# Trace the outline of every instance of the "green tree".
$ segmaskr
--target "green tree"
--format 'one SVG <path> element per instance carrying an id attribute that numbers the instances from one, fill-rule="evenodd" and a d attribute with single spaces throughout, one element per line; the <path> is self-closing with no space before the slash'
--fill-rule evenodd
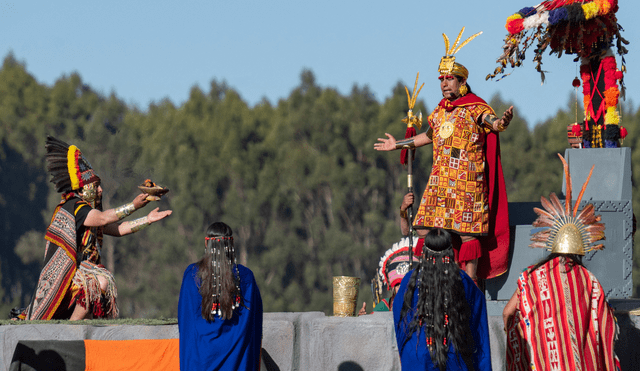
<path id="1" fill-rule="evenodd" d="M 374 151 L 373 144 L 387 132 L 398 138 L 404 137 L 406 126 L 400 122 L 407 110 L 405 88 L 399 83 L 393 88 L 390 97 L 378 103 L 367 86 L 354 86 L 348 95 L 318 85 L 311 70 L 301 71 L 300 84 L 274 106 L 266 100 L 250 108 L 225 82 L 212 81 L 207 92 L 194 86 L 187 101 L 178 106 L 167 100 L 152 103 L 145 111 L 125 105 L 114 93 L 106 97 L 93 91 L 77 74 L 62 77 L 51 87 L 38 83 L 12 55 L 7 56 L 0 71 L 0 207 L 1 244 L 0 311 L 28 303 L 42 263 L 44 230 L 60 197 L 48 182 L 44 161 L 45 135 L 54 135 L 81 148 L 103 181 L 105 209 L 127 203 L 138 193 L 137 187 L 147 177 L 172 190 L 159 202 L 135 213 L 130 219 L 143 216 L 156 206 L 174 211 L 172 216 L 138 233 L 118 239 L 106 236 L 103 251 L 104 264 L 116 275 L 122 317 L 175 317 L 183 269 L 203 256 L 203 231 L 210 222 L 224 221 L 233 227 L 239 262 L 250 267 L 255 273 L 267 311 L 300 311 L 319 310 L 331 313 L 332 276 L 351 275 L 363 278 L 359 302 L 372 300 L 368 282 L 373 278 L 381 255 L 400 238 L 398 209 L 406 189 L 406 170 L 399 164 L 399 154 Z M 517 113 L 508 130 L 501 134 L 502 162 L 510 201 L 537 201 L 541 195 L 561 191 L 561 170 L 556 155 L 567 147 L 566 128 L 575 118 L 571 109 L 561 110 L 551 119 L 531 129 Z M 632 148 L 634 183 L 634 207 L 640 207 L 637 189 L 640 162 L 638 112 L 632 109 L 622 115 L 629 134 L 624 144 Z M 419 199 L 426 184 L 432 161 L 432 147 L 417 149 L 414 164 L 414 189 Z M 497 94 L 490 103 L 500 115 L 511 103 Z M 425 102 L 418 101 L 414 111 L 429 115 Z M 633 271 L 640 272 L 637 258 Z"/>

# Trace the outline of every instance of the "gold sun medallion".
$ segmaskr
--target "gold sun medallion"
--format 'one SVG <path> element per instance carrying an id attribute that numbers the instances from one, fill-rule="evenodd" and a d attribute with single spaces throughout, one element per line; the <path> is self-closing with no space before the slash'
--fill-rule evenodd
<path id="1" fill-rule="evenodd" d="M 446 139 L 452 135 L 454 131 L 454 124 L 450 121 L 446 121 L 440 128 L 439 133 L 439 135 L 442 139 Z"/>

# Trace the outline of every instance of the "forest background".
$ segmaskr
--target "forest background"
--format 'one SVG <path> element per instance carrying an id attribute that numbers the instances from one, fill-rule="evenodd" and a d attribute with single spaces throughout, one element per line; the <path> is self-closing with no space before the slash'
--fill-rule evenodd
<path id="1" fill-rule="evenodd" d="M 376 152 L 372 145 L 387 132 L 402 138 L 408 98 L 399 82 L 389 98 L 379 103 L 366 87 L 354 86 L 349 95 L 341 95 L 333 88 L 319 88 L 311 71 L 302 70 L 299 86 L 273 106 L 266 100 L 250 108 L 236 91 L 217 81 L 211 81 L 208 93 L 194 86 L 186 103 L 176 106 L 168 100 L 151 104 L 146 111 L 127 105 L 114 94 L 103 96 L 84 83 L 78 74 L 60 77 L 51 87 L 37 82 L 11 54 L 4 59 L 0 73 L 0 317 L 16 306 L 28 305 L 44 259 L 44 233 L 59 198 L 45 170 L 45 139 L 48 134 L 78 146 L 102 179 L 105 209 L 131 201 L 138 192 L 137 187 L 146 177 L 171 189 L 166 197 L 131 216 L 143 216 L 154 207 L 173 210 L 172 216 L 138 233 L 121 238 L 105 237 L 102 261 L 116 276 L 121 317 L 138 318 L 176 317 L 178 296 L 184 268 L 202 256 L 204 229 L 213 221 L 224 221 L 232 227 L 239 261 L 253 270 L 262 295 L 265 311 L 332 311 L 332 277 L 340 274 L 362 278 L 359 301 L 371 303 L 370 280 L 374 277 L 381 255 L 399 239 L 399 206 L 406 191 L 406 172 L 399 162 L 399 152 Z M 557 97 L 569 102 L 551 119 L 532 128 L 516 114 L 508 130 L 501 134 L 502 161 L 509 201 L 537 201 L 551 192 L 562 193 L 562 167 L 556 155 L 567 149 L 566 126 L 576 121 L 575 97 Z M 640 207 L 637 176 L 640 172 L 640 110 L 622 112 L 622 120 L 629 133 L 623 145 L 632 148 L 634 211 Z M 420 197 L 426 183 L 432 158 L 431 147 L 419 149 L 414 166 L 416 197 Z M 634 298 L 640 293 L 640 254 L 634 253 Z M 498 113 L 510 106 L 510 99 L 496 95 L 489 102 Z M 419 100 L 413 111 L 427 114 L 438 103 Z M 439 89 L 429 84 L 424 89 Z"/>

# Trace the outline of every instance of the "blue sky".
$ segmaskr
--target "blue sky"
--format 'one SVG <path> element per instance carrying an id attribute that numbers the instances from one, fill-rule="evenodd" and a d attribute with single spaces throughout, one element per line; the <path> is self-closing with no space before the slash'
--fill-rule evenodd
<path id="1" fill-rule="evenodd" d="M 388 97 L 397 81 L 412 87 L 417 71 L 426 84 L 420 96 L 431 110 L 440 99 L 437 66 L 444 51 L 443 32 L 454 39 L 462 26 L 466 26 L 465 37 L 481 30 L 483 34 L 464 47 L 456 56 L 470 71 L 469 83 L 477 94 L 488 100 L 497 93 L 518 107 L 516 113 L 533 125 L 554 116 L 559 109 L 575 108 L 572 81 L 576 74 L 576 64 L 571 56 L 556 57 L 544 54 L 543 67 L 549 72 L 543 86 L 531 60 L 533 53 L 529 51 L 525 65 L 501 81 L 485 81 L 484 77 L 494 70 L 506 32 L 504 25 L 507 17 L 525 6 L 534 6 L 536 2 L 516 0 L 499 2 L 470 0 L 443 2 L 408 0 L 391 1 L 329 0 L 310 2 L 302 0 L 246 1 L 190 0 L 179 1 L 113 0 L 108 2 L 91 0 L 45 1 L 36 0 L 0 1 L 0 54 L 3 58 L 11 52 L 39 82 L 50 85 L 63 75 L 78 72 L 85 83 L 106 96 L 113 92 L 127 103 L 145 110 L 149 103 L 168 98 L 178 106 L 187 99 L 192 86 L 197 85 L 208 92 L 211 80 L 223 81 L 236 90 L 248 104 L 253 105 L 265 98 L 274 104 L 281 98 L 286 98 L 299 83 L 300 72 L 306 68 L 314 72 L 318 86 L 335 88 L 348 95 L 353 85 L 368 86 L 380 102 Z M 626 75 L 627 99 L 623 104 L 627 108 L 636 108 L 634 98 L 640 90 L 640 81 L 637 37 L 640 23 L 632 20 L 632 14 L 639 14 L 640 2 L 619 0 L 618 22 L 624 27 L 623 36 L 630 41 Z"/>

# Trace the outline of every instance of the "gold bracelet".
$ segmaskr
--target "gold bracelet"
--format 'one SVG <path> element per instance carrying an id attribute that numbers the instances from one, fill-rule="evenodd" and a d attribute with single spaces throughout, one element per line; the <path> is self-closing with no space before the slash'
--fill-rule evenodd
<path id="1" fill-rule="evenodd" d="M 407 212 L 407 210 L 404 210 L 400 209 L 400 214 L 401 218 L 406 219 L 408 215 Z"/>
<path id="2" fill-rule="evenodd" d="M 415 146 L 414 140 L 413 138 L 409 138 L 407 139 L 401 140 L 396 142 L 396 149 L 403 149 L 408 148 L 413 149 L 417 148 Z"/>
<path id="3" fill-rule="evenodd" d="M 131 233 L 134 233 L 139 231 L 147 227 L 150 223 L 147 216 L 144 216 L 144 217 L 136 219 L 130 222 Z"/>
<path id="4" fill-rule="evenodd" d="M 118 220 L 120 220 L 130 215 L 136 210 L 134 205 L 133 203 L 130 203 L 126 204 L 116 208 L 115 211 Z"/>

